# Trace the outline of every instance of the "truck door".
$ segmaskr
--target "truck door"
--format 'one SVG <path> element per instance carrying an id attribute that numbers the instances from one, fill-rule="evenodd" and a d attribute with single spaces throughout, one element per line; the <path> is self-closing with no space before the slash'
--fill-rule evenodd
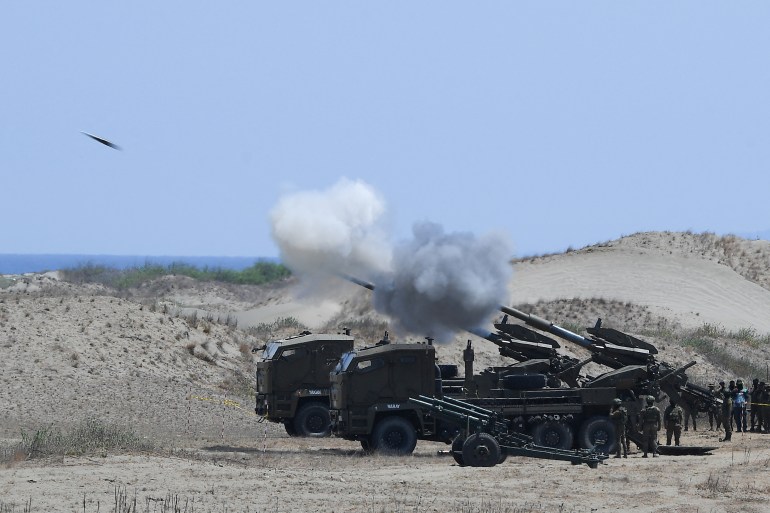
<path id="1" fill-rule="evenodd" d="M 301 388 L 303 383 L 312 382 L 312 367 L 313 363 L 307 347 L 299 347 L 287 348 L 282 351 L 276 362 L 274 377 L 276 388 L 278 390 L 295 390 Z"/>
<path id="2" fill-rule="evenodd" d="M 352 371 L 352 376 L 351 385 L 349 389 L 350 398 L 350 402 L 355 405 L 367 404 L 367 405 L 385 401 L 392 397 L 393 393 L 389 385 L 389 367 L 381 356 L 374 356 L 370 358 L 365 358 L 357 361 Z"/>

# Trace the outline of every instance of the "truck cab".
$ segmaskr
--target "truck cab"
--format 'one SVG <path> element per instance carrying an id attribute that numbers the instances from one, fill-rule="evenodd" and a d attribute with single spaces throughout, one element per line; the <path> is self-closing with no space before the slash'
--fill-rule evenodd
<path id="1" fill-rule="evenodd" d="M 283 424 L 288 434 L 292 436 L 321 437 L 330 435 L 329 399 L 330 395 L 330 373 L 343 354 L 353 349 L 354 338 L 346 334 L 314 334 L 304 332 L 294 337 L 270 342 L 263 349 L 261 359 L 257 364 L 256 378 L 257 388 L 255 412 L 269 421 Z"/>
<path id="2" fill-rule="evenodd" d="M 364 449 L 388 453 L 407 454 L 414 450 L 417 439 L 451 442 L 458 430 L 453 426 L 444 425 L 418 406 L 409 402 L 409 398 L 421 395 L 441 396 L 441 383 L 440 374 L 435 362 L 435 348 L 428 344 L 396 344 L 382 343 L 375 346 L 345 353 L 331 374 L 331 410 L 332 430 L 335 435 L 346 439 L 359 441 Z"/>

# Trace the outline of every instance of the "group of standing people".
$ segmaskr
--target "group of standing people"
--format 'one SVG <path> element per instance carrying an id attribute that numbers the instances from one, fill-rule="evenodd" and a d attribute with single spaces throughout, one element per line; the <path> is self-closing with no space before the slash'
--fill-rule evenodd
<path id="1" fill-rule="evenodd" d="M 691 416 L 693 423 L 693 429 L 696 429 L 695 419 L 698 411 L 697 405 L 685 405 L 684 409 L 674 398 L 670 398 L 669 404 L 662 414 L 655 404 L 653 396 L 646 396 L 646 405 L 639 413 L 637 422 L 633 422 L 620 399 L 615 399 L 609 414 L 610 419 L 614 426 L 617 440 L 615 458 L 627 457 L 630 444 L 628 431 L 633 429 L 641 433 L 643 458 L 647 458 L 650 452 L 654 458 L 657 454 L 657 436 L 662 426 L 666 428 L 666 445 L 671 445 L 673 439 L 674 445 L 679 446 L 682 429 L 686 430 Z M 737 432 L 751 432 L 770 433 L 770 386 L 755 377 L 750 390 L 745 387 L 741 378 L 730 382 L 726 386 L 724 381 L 719 381 L 719 389 L 715 390 L 713 383 L 708 385 L 711 394 L 722 401 L 721 407 L 716 403 L 708 408 L 710 430 L 724 427 L 725 435 L 720 441 L 730 441 L 734 425 Z"/>
<path id="2" fill-rule="evenodd" d="M 730 441 L 733 429 L 738 432 L 753 432 L 766 433 L 770 432 L 770 386 L 756 378 L 752 382 L 751 390 L 747 389 L 741 379 L 732 381 L 726 386 L 724 381 L 720 381 L 718 390 L 714 391 L 714 385 L 710 384 L 709 388 L 714 396 L 722 400 L 721 410 L 718 415 L 710 409 L 709 414 L 710 429 L 714 429 L 714 420 L 716 420 L 716 429 L 723 428 L 726 434 L 720 441 Z M 751 411 L 748 417 L 747 411 Z"/>
<path id="3" fill-rule="evenodd" d="M 629 430 L 638 428 L 642 436 L 642 442 L 643 458 L 647 458 L 650 452 L 653 457 L 657 456 L 657 436 L 663 422 L 666 423 L 668 441 L 670 446 L 671 436 L 675 435 L 676 445 L 679 445 L 679 439 L 681 432 L 681 427 L 684 416 L 682 408 L 674 405 L 673 410 L 667 409 L 663 416 L 655 404 L 653 396 L 647 396 L 645 400 L 647 406 L 640 411 L 638 418 L 638 426 L 633 427 L 627 409 L 622 405 L 622 401 L 616 398 L 609 414 L 610 419 L 614 426 L 616 435 L 616 451 L 615 458 L 620 458 L 622 453 L 622 457 L 626 458 L 630 447 Z M 677 429 L 673 430 L 675 425 Z M 668 432 L 670 427 L 672 431 Z"/>

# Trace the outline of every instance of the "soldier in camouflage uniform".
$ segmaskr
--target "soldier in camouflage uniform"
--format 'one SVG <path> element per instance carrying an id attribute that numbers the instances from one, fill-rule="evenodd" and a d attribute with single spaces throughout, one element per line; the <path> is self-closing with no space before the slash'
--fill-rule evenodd
<path id="1" fill-rule="evenodd" d="M 755 377 L 752 384 L 753 385 L 750 394 L 751 403 L 750 410 L 750 431 L 753 432 L 757 431 L 762 432 L 762 420 L 760 403 L 762 403 L 760 398 L 764 385 L 760 386 L 759 379 Z"/>
<path id="2" fill-rule="evenodd" d="M 622 406 L 622 400 L 616 397 L 613 402 L 613 406 L 609 414 L 610 419 L 612 422 L 615 429 L 617 442 L 615 458 L 621 458 L 621 447 L 623 452 L 623 457 L 627 459 L 628 446 L 626 442 L 626 426 L 628 418 L 628 413 L 626 408 Z"/>
<path id="3" fill-rule="evenodd" d="M 675 400 L 670 399 L 670 403 L 664 412 L 664 416 L 663 417 L 666 429 L 667 446 L 671 446 L 672 435 L 673 435 L 676 447 L 680 445 L 680 438 L 682 430 L 682 421 L 684 414 L 682 407 L 677 404 Z"/>
<path id="4" fill-rule="evenodd" d="M 770 432 L 770 387 L 764 382 L 760 382 L 760 387 L 762 387 L 762 392 L 759 397 L 760 403 L 760 412 L 761 420 L 764 431 L 759 431 L 766 433 Z"/>
<path id="5" fill-rule="evenodd" d="M 691 418 L 692 420 L 693 430 L 696 431 L 697 429 L 696 421 L 699 410 L 698 402 L 690 402 L 681 397 L 681 402 L 677 405 L 683 410 L 684 418 L 684 431 L 689 431 L 689 425 Z"/>
<path id="6" fill-rule="evenodd" d="M 725 388 L 725 384 L 724 381 L 720 381 L 720 387 L 718 391 L 718 396 L 722 401 L 721 417 L 723 426 L 725 431 L 725 437 L 720 441 L 730 441 L 732 431 L 731 427 L 732 407 L 732 391 Z"/>
<path id="7" fill-rule="evenodd" d="M 646 400 L 647 406 L 641 413 L 641 429 L 643 436 L 643 449 L 644 453 L 642 457 L 646 459 L 651 451 L 654 458 L 657 454 L 657 434 L 661 426 L 661 415 L 660 411 L 654 404 L 654 397 L 648 396 Z"/>
<path id="8" fill-rule="evenodd" d="M 708 408 L 708 418 L 710 427 L 709 430 L 712 431 L 714 430 L 714 424 L 716 420 L 716 428 L 718 431 L 721 427 L 721 412 L 719 411 L 719 407 L 715 404 L 710 404 Z M 715 389 L 713 383 L 708 385 L 709 392 L 714 398 L 718 397 L 717 392 Z"/>

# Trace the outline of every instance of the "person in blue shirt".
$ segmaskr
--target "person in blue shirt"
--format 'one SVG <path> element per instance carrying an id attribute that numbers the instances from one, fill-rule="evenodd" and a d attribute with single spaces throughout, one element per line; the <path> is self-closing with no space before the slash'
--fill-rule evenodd
<path id="1" fill-rule="evenodd" d="M 747 404 L 749 397 L 748 390 L 745 388 L 742 379 L 737 379 L 735 388 L 733 390 L 733 415 L 735 422 L 737 432 L 747 432 Z"/>

